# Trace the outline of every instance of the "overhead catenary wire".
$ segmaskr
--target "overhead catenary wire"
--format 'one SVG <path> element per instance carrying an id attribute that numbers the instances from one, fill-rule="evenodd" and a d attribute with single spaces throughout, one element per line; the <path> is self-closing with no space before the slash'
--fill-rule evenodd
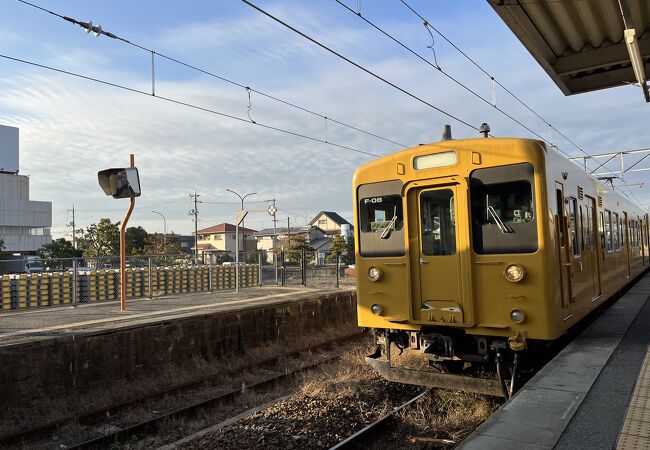
<path id="1" fill-rule="evenodd" d="M 590 154 L 559 130 L 555 127 L 505 86 L 495 77 L 491 74 L 457 45 L 438 29 L 427 19 L 410 5 L 406 0 L 398 0 L 403 4 L 415 15 L 424 22 L 449 44 L 471 63 L 519 103 L 562 137 L 568 142 L 581 152 L 588 156 L 592 156 Z M 542 138 L 545 142 L 549 142 L 546 139 Z M 561 149 L 556 146 L 559 151 Z"/>
<path id="2" fill-rule="evenodd" d="M 338 4 L 362 20 L 388 38 L 428 65 L 434 68 L 450 80 L 488 105 L 493 107 L 502 114 L 522 127 L 532 134 L 550 145 L 554 145 L 515 117 L 496 105 L 496 102 L 492 102 L 475 91 L 444 70 L 438 63 L 437 60 L 433 63 L 405 44 L 400 40 L 386 31 L 375 23 L 362 15 L 356 12 L 340 0 L 333 0 Z M 428 27 L 435 29 L 427 20 L 423 19 L 426 29 L 431 33 Z M 556 147 L 559 151 L 569 157 L 570 155 L 558 147 Z M 494 82 L 498 82 L 492 77 L 491 77 Z"/>
<path id="3" fill-rule="evenodd" d="M 354 66 L 395 89 L 427 106 L 456 121 L 478 132 L 480 128 L 476 126 L 416 95 L 385 78 L 362 65 L 345 56 L 339 52 L 331 48 L 314 38 L 299 30 L 286 22 L 247 0 L 241 0 L 242 2 L 281 25 L 299 35 L 332 54 Z"/>
<path id="4" fill-rule="evenodd" d="M 0 54 L 0 58 L 9 60 L 33 66 L 98 83 L 130 92 L 140 94 L 152 98 L 183 106 L 234 120 L 262 128 L 279 132 L 345 150 L 376 157 L 380 157 L 381 155 L 328 141 L 302 133 L 296 132 L 260 122 L 252 122 L 245 118 L 221 112 L 210 108 L 204 107 L 169 97 L 158 95 L 153 96 L 148 92 L 116 83 L 89 76 L 43 64 L 3 54 Z"/>
<path id="5" fill-rule="evenodd" d="M 491 80 L 493 84 L 497 85 L 501 88 L 520 104 L 534 115 L 546 125 L 574 147 L 588 157 L 592 156 L 565 134 L 559 130 L 531 107 L 518 96 L 501 83 L 497 79 L 444 34 L 438 29 L 426 18 L 416 10 L 405 0 L 398 0 L 403 4 L 415 15 L 426 24 L 427 29 L 431 28 L 450 45 Z M 553 144 L 538 134 L 533 133 L 565 155 L 570 156 L 557 145 Z M 591 173 L 601 167 L 605 167 L 606 161 Z M 625 181 L 621 180 L 625 186 L 629 189 Z"/>
<path id="6" fill-rule="evenodd" d="M 96 29 L 98 33 L 117 40 L 135 47 L 151 54 L 152 62 L 152 90 L 151 95 L 155 95 L 154 80 L 153 61 L 154 55 L 229 84 L 236 86 L 245 90 L 248 96 L 248 113 L 250 113 L 250 94 L 254 93 L 269 99 L 320 118 L 328 120 L 339 125 L 364 134 L 405 148 L 409 146 L 392 139 L 388 138 L 340 120 L 335 119 L 329 116 L 270 94 L 225 77 L 214 73 L 207 70 L 136 43 L 128 39 L 119 36 L 96 27 L 92 27 L 91 23 L 77 20 L 40 6 L 26 0 L 16 0 L 19 2 L 80 26 L 88 31 Z M 251 118 L 250 122 L 255 122 Z"/>

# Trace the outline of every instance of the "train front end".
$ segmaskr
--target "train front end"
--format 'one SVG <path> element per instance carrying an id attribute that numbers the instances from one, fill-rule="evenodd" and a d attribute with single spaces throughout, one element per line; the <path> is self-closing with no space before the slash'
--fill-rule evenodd
<path id="1" fill-rule="evenodd" d="M 359 326 L 374 330 L 378 350 L 367 361 L 385 377 L 396 381 L 502 395 L 502 387 L 476 377 L 442 374 L 467 372 L 468 367 L 495 367 L 499 364 L 514 365 L 531 340 L 555 339 L 561 331 L 554 325 L 554 294 L 548 291 L 548 278 L 552 276 L 545 244 L 549 238 L 546 227 L 545 147 L 537 141 L 518 139 L 470 139 L 443 141 L 406 150 L 378 159 L 358 169 L 354 178 L 356 257 Z M 391 350 L 416 356 L 427 363 L 424 371 L 399 367 Z"/>

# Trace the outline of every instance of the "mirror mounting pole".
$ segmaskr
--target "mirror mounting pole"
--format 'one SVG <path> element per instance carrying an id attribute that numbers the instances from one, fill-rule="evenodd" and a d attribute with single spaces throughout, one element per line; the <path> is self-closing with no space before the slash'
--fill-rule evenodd
<path id="1" fill-rule="evenodd" d="M 126 242 L 125 233 L 127 224 L 135 204 L 135 196 L 130 196 L 130 205 L 122 223 L 120 229 L 120 289 L 121 293 L 120 304 L 120 311 L 126 311 L 126 281 L 127 283 L 126 274 Z M 130 153 L 130 167 L 135 167 L 134 162 L 134 155 Z"/>

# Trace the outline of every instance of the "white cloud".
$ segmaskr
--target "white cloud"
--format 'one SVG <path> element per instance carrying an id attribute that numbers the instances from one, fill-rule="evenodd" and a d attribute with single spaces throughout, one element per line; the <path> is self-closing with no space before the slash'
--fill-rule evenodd
<path id="1" fill-rule="evenodd" d="M 32 177 L 32 199 L 53 200 L 55 231 L 62 232 L 72 203 L 76 204 L 81 227 L 106 216 L 119 221 L 127 204 L 103 196 L 96 183 L 97 170 L 128 163 L 128 153 L 135 153 L 144 193 L 138 200 L 131 224 L 162 231 L 161 219 L 151 209 L 166 213 L 169 230 L 188 233 L 194 228 L 188 214 L 190 192 L 196 187 L 204 202 L 234 202 L 236 198 L 224 190 L 230 188 L 243 192 L 259 192 L 252 200 L 276 198 L 282 216 L 312 217 L 320 209 L 335 210 L 351 218 L 351 177 L 355 168 L 371 158 L 160 100 L 69 77 L 1 62 L 0 123 L 21 127 L 21 165 Z M 454 138 L 475 137 L 477 133 L 428 108 L 282 30 L 259 15 L 246 15 L 225 20 L 210 19 L 176 27 L 159 41 L 164 50 L 184 55 L 182 59 L 224 69 L 226 75 L 256 81 L 274 95 L 411 146 L 439 139 L 443 123 L 452 123 Z M 566 98 L 513 40 L 503 45 L 503 35 L 488 35 L 467 52 L 474 54 L 501 44 L 503 52 L 491 52 L 488 62 L 502 82 L 528 102 L 548 120 L 590 152 L 647 146 L 646 109 L 638 89 L 623 88 Z M 375 71 L 475 125 L 489 121 L 495 136 L 530 136 L 527 132 L 414 58 L 388 49 L 375 32 L 355 26 L 322 27 L 328 21 L 320 12 L 276 7 L 279 14 L 317 33 L 335 47 L 361 58 Z M 246 118 L 248 99 L 245 91 L 186 70 L 181 73 L 162 62 L 156 92 L 163 95 Z M 254 120 L 321 138 L 325 136 L 325 121 L 253 94 L 251 116 Z M 490 81 L 456 54 L 441 48 L 439 62 L 447 70 L 490 99 Z M 328 123 L 328 140 L 380 154 L 398 149 L 395 145 Z M 93 61 L 93 75 L 109 69 L 104 76 L 146 91 L 150 85 L 147 73 L 112 64 L 110 54 Z M 546 136 L 549 130 L 523 107 L 498 90 L 497 103 Z M 232 219 L 236 205 L 218 205 L 201 203 L 201 227 Z M 428 46 L 425 30 L 393 20 L 390 27 L 407 38 Z M 269 215 L 260 214 L 247 219 L 248 227 L 272 227 Z M 72 53 L 59 61 L 83 72 L 83 65 L 73 65 L 85 55 Z M 643 202 L 650 202 L 645 190 L 636 192 Z M 567 151 L 576 152 L 569 143 L 560 143 Z M 385 49 L 386 57 L 376 57 Z M 260 210 L 263 204 L 250 204 Z"/>

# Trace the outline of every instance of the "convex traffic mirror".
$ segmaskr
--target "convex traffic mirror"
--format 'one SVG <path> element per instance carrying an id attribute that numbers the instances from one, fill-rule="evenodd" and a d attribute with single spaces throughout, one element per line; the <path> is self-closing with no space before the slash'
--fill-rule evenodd
<path id="1" fill-rule="evenodd" d="M 132 167 L 130 168 L 114 168 L 103 170 L 98 173 L 98 180 L 101 187 L 106 195 L 114 196 L 112 198 L 127 198 L 141 196 L 140 182 L 137 168 Z"/>

